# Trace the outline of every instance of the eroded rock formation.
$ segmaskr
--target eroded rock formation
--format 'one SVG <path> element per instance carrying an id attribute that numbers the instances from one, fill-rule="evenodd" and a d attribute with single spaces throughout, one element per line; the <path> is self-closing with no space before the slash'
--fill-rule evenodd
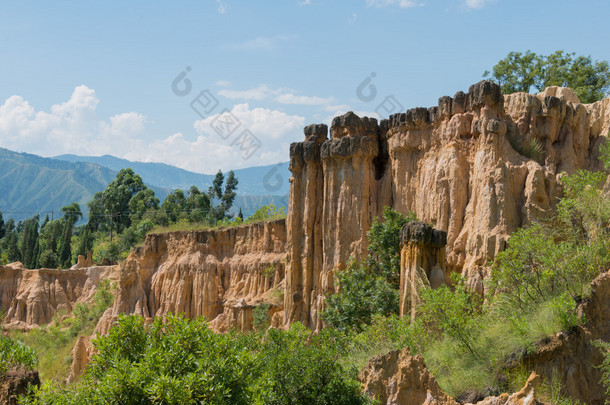
<path id="1" fill-rule="evenodd" d="M 7 405 L 17 405 L 18 403 L 17 398 L 22 395 L 27 394 L 29 385 L 40 386 L 40 379 L 37 371 L 9 370 L 6 374 L 0 377 L 0 403 Z"/>
<path id="2" fill-rule="evenodd" d="M 450 281 L 446 266 L 446 259 L 445 248 L 447 240 L 447 234 L 443 231 L 436 230 L 424 222 L 412 222 L 404 225 L 401 231 L 401 255 L 400 296 L 400 316 L 408 316 L 414 321 L 419 300 L 419 294 L 422 288 L 436 288 Z"/>
<path id="3" fill-rule="evenodd" d="M 602 378 L 602 372 L 598 367 L 603 360 L 603 352 L 593 343 L 597 340 L 610 341 L 610 312 L 607 308 L 610 304 L 610 272 L 606 272 L 597 277 L 591 285 L 591 293 L 578 308 L 579 316 L 584 316 L 586 323 L 583 327 L 579 327 L 569 333 L 560 332 L 540 342 L 532 353 L 525 356 L 520 361 L 516 367 L 523 367 L 534 370 L 547 381 L 557 381 L 564 390 L 563 394 L 587 404 L 604 404 L 606 398 L 604 389 L 601 384 Z"/>
<path id="4" fill-rule="evenodd" d="M 277 312 L 284 286 L 286 246 L 286 231 L 284 219 L 247 225 L 233 228 L 148 235 L 142 247 L 134 248 L 127 259 L 120 266 L 117 294 L 113 307 L 105 312 L 96 329 L 100 333 L 105 334 L 119 314 L 139 314 L 148 319 L 170 313 L 181 314 L 189 318 L 204 317 L 210 321 L 213 328 L 219 331 L 226 331 L 232 328 L 239 330 L 251 330 L 253 307 L 263 301 L 277 304 L 270 311 L 270 315 Z M 280 323 L 275 316 L 275 327 Z"/>
<path id="5" fill-rule="evenodd" d="M 291 145 L 290 168 L 292 172 L 288 224 L 288 260 L 284 324 L 299 320 L 314 329 L 320 329 L 325 295 L 334 291 L 333 275 L 351 256 L 362 257 L 368 243 L 366 233 L 373 218 L 379 216 L 384 206 L 389 206 L 404 214 L 413 210 L 419 219 L 447 232 L 447 269 L 465 274 L 470 286 L 481 292 L 488 261 L 504 248 L 508 237 L 513 231 L 552 210 L 560 193 L 559 179 L 562 172 L 571 173 L 580 168 L 598 169 L 597 148 L 610 130 L 610 99 L 583 106 L 569 89 L 550 88 L 544 93 L 534 95 L 519 93 L 503 96 L 498 86 L 486 80 L 470 87 L 468 93 L 459 92 L 453 97 L 441 96 L 437 107 L 415 108 L 380 121 L 359 117 L 350 112 L 333 120 L 329 139 L 325 125 L 312 125 L 305 128 L 305 141 Z M 539 154 L 527 152 L 527 144 L 540 144 Z"/>
<path id="6" fill-rule="evenodd" d="M 360 373 L 359 378 L 362 384 L 363 391 L 384 405 L 459 405 L 457 401 L 443 392 L 435 378 L 429 372 L 422 357 L 411 355 L 409 349 L 393 351 L 385 355 L 374 357 Z M 480 401 L 475 405 L 533 405 L 540 404 L 536 397 L 536 387 L 541 383 L 541 378 L 536 373 L 532 373 L 521 390 L 511 395 L 505 393 L 499 396 L 491 396 Z"/>
<path id="7" fill-rule="evenodd" d="M 0 308 L 6 315 L 4 321 L 5 326 L 11 328 L 29 329 L 34 326 L 49 323 L 55 314 L 60 313 L 67 314 L 71 312 L 75 304 L 89 301 L 94 295 L 101 280 L 106 279 L 115 280 L 117 275 L 117 267 L 92 267 L 66 270 L 52 269 L 43 269 L 31 270 L 25 269 L 21 263 L 14 263 L 8 266 L 0 266 Z"/>

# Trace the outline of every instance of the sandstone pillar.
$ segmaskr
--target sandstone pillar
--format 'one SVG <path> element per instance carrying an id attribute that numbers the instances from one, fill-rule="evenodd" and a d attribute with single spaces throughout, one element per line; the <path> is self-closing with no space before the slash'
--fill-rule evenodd
<path id="1" fill-rule="evenodd" d="M 410 316 L 413 321 L 415 317 L 420 293 L 422 288 L 436 288 L 449 282 L 449 276 L 446 265 L 446 257 L 445 248 L 447 241 L 447 233 L 433 228 L 424 222 L 412 222 L 404 225 L 401 231 L 401 268 L 400 291 L 400 316 Z"/>

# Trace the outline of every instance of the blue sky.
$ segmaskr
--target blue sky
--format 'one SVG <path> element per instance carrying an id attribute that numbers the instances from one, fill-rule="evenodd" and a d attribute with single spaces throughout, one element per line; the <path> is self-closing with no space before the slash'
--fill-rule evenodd
<path id="1" fill-rule="evenodd" d="M 382 116 L 392 108 L 436 105 L 439 96 L 451 95 L 480 80 L 483 72 L 512 50 L 550 53 L 560 48 L 602 60 L 610 59 L 608 21 L 610 3 L 606 0 L 577 1 L 465 0 L 375 0 L 330 1 L 320 0 L 273 1 L 202 0 L 181 2 L 139 1 L 126 2 L 2 1 L 0 7 L 0 120 L 0 147 L 48 156 L 69 153 L 88 155 L 110 154 L 132 160 L 164 162 L 194 171 L 209 172 L 287 161 L 289 143 L 303 139 L 302 126 L 316 122 L 330 123 L 332 117 L 352 109 L 361 115 Z M 172 91 L 172 81 L 184 71 L 192 90 L 181 96 Z M 190 105 L 196 98 L 199 102 L 199 114 Z M 179 80 L 177 89 L 183 90 L 185 83 Z M 357 88 L 369 77 L 359 94 Z"/>

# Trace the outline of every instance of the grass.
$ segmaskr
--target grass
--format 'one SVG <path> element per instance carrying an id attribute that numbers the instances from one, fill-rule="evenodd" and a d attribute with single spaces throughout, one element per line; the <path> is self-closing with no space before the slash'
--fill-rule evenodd
<path id="1" fill-rule="evenodd" d="M 468 352 L 458 341 L 443 335 L 437 338 L 431 337 L 418 323 L 410 324 L 409 320 L 396 317 L 376 317 L 371 325 L 367 326 L 363 332 L 352 335 L 350 353 L 344 360 L 345 364 L 362 369 L 372 357 L 385 354 L 392 350 L 409 347 L 412 353 L 422 355 L 430 372 L 434 375 L 443 391 L 455 398 L 462 394 L 469 392 L 499 394 L 503 392 L 515 392 L 522 388 L 531 370 L 510 369 L 523 354 L 533 351 L 537 342 L 546 337 L 561 330 L 563 325 L 559 313 L 553 309 L 553 300 L 549 299 L 535 307 L 527 314 L 510 322 L 504 317 L 494 313 L 483 314 L 479 320 L 481 329 L 473 340 L 475 353 Z M 548 397 L 558 398 L 557 389 L 547 383 Z"/>
<path id="2" fill-rule="evenodd" d="M 79 336 L 90 336 L 103 312 L 112 304 L 114 288 L 108 280 L 103 280 L 99 285 L 91 303 L 85 304 L 76 304 L 71 314 L 67 316 L 66 312 L 57 312 L 50 324 L 33 329 L 29 332 L 15 331 L 10 332 L 11 337 L 17 338 L 36 351 L 39 361 L 38 370 L 42 379 L 50 379 L 62 382 L 69 374 L 72 361 L 71 352 Z"/>

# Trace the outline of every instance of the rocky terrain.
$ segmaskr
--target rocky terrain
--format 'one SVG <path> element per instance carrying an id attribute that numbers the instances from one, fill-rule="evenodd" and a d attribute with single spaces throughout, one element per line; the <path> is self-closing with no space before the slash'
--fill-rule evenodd
<path id="1" fill-rule="evenodd" d="M 173 312 L 192 317 L 206 317 L 216 331 L 252 329 L 252 308 L 263 302 L 270 303 L 271 326 L 284 327 L 298 320 L 315 331 L 321 329 L 325 295 L 335 292 L 334 275 L 351 257 L 363 257 L 367 247 L 367 230 L 386 205 L 404 214 L 412 210 L 422 222 L 436 226 L 403 234 L 403 256 L 401 284 L 401 315 L 410 314 L 417 280 L 436 285 L 446 281 L 451 271 L 463 274 L 476 291 L 483 292 L 489 261 L 504 248 L 510 233 L 553 210 L 561 190 L 559 178 L 580 168 L 598 169 L 597 148 L 610 131 L 610 99 L 583 106 L 569 89 L 551 88 L 538 95 L 519 93 L 503 96 L 498 86 L 485 80 L 470 87 L 468 92 L 440 98 L 437 107 L 412 109 L 381 121 L 357 116 L 351 112 L 334 119 L 329 132 L 324 124 L 306 126 L 304 141 L 290 145 L 291 188 L 287 219 L 223 229 L 148 235 L 142 247 L 135 248 L 124 262 L 117 266 L 80 268 L 66 271 L 48 269 L 28 270 L 16 264 L 0 268 L 0 308 L 6 315 L 3 323 L 11 327 L 25 329 L 50 322 L 55 313 L 71 310 L 75 303 L 89 300 L 101 279 L 108 278 L 116 282 L 116 299 L 97 324 L 96 333 L 106 333 L 119 313 L 136 314 L 151 318 Z M 566 370 L 562 377 L 572 397 L 596 402 L 604 395 L 599 386 L 599 371 L 592 369 L 590 360 L 601 356 L 591 343 L 595 338 L 610 339 L 610 325 L 607 308 L 610 277 L 607 273 L 595 281 L 592 298 L 580 307 L 590 325 L 569 335 L 557 335 L 540 344 L 535 353 L 523 361 L 544 378 L 557 369 Z M 368 391 L 393 386 L 385 395 L 390 403 L 401 403 L 400 382 L 388 384 L 389 375 L 403 375 L 404 367 L 417 369 L 418 383 L 425 388 L 421 403 L 454 403 L 442 393 L 420 359 L 398 351 L 377 362 L 408 365 L 371 366 L 363 378 Z M 74 349 L 73 379 L 81 372 L 90 354 L 89 339 L 81 338 Z M 515 149 L 535 138 L 541 147 L 539 156 L 525 156 Z M 527 391 L 519 402 L 508 402 L 508 396 L 491 403 L 526 403 Z M 416 271 L 426 267 L 426 277 Z M 395 381 L 414 377 L 405 375 Z"/>
<path id="2" fill-rule="evenodd" d="M 315 329 L 320 329 L 325 295 L 334 291 L 333 274 L 345 264 L 350 256 L 362 257 L 367 245 L 366 233 L 374 217 L 379 217 L 384 206 L 389 206 L 402 213 L 413 211 L 419 219 L 447 233 L 447 269 L 463 274 L 474 289 L 482 292 L 488 263 L 501 250 L 512 232 L 553 209 L 560 192 L 559 180 L 563 172 L 570 174 L 579 169 L 598 169 L 597 148 L 610 130 L 610 98 L 588 105 L 580 104 L 571 89 L 553 87 L 538 95 L 518 93 L 503 96 L 498 86 L 487 80 L 470 87 L 468 93 L 458 92 L 453 97 L 441 96 L 437 107 L 415 108 L 380 121 L 359 117 L 350 112 L 333 120 L 330 133 L 325 125 L 311 125 L 305 128 L 305 141 L 291 145 L 290 167 L 292 172 L 289 210 L 287 220 L 287 247 L 288 255 L 284 323 L 300 321 Z M 522 143 L 535 138 L 543 149 L 537 160 L 520 154 L 512 145 Z"/>

